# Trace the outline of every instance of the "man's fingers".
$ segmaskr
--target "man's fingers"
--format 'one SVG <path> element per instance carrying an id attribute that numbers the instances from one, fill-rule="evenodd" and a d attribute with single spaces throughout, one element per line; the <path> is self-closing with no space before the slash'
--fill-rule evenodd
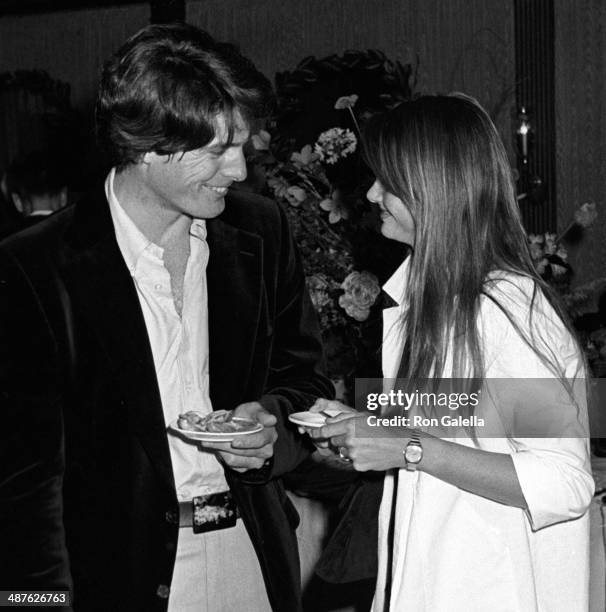
<path id="1" fill-rule="evenodd" d="M 231 442 L 231 447 L 234 449 L 253 449 L 262 447 L 269 444 L 274 444 L 277 438 L 277 433 L 274 428 L 265 428 L 264 430 L 255 434 L 250 434 L 237 437 Z"/>
<path id="2" fill-rule="evenodd" d="M 263 407 L 259 402 L 248 402 L 239 405 L 234 409 L 233 414 L 236 417 L 249 419 L 259 423 L 267 427 L 274 427 L 277 423 L 277 418 L 266 410 Z"/>
<path id="3" fill-rule="evenodd" d="M 269 445 L 273 445 L 277 439 L 277 432 L 272 428 L 267 428 L 257 433 L 244 435 L 235 437 L 233 441 L 229 442 L 216 442 L 204 441 L 200 442 L 203 448 L 237 453 L 237 451 L 248 449 L 252 450 L 259 449 Z"/>
<path id="4" fill-rule="evenodd" d="M 232 455 L 242 457 L 256 457 L 261 458 L 264 460 L 273 456 L 273 444 L 266 444 L 257 448 L 234 448 L 228 443 L 213 443 L 209 444 L 204 444 L 205 449 L 216 451 L 223 456 Z"/>
<path id="5" fill-rule="evenodd" d="M 239 472 L 244 472 L 251 469 L 258 469 L 262 468 L 267 458 L 251 457 L 240 456 L 228 453 L 224 453 L 220 452 L 219 455 L 221 459 L 229 468 Z"/>
<path id="6" fill-rule="evenodd" d="M 272 414 L 266 411 L 260 411 L 255 415 L 258 422 L 266 427 L 274 427 L 277 423 L 277 418 Z"/>

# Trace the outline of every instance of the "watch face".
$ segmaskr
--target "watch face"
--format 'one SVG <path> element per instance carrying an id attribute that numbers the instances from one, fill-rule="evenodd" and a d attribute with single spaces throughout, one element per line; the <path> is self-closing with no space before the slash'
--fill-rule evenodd
<path id="1" fill-rule="evenodd" d="M 415 445 L 408 445 L 405 451 L 405 458 L 408 463 L 419 463 L 423 455 L 423 450 L 421 446 Z"/>

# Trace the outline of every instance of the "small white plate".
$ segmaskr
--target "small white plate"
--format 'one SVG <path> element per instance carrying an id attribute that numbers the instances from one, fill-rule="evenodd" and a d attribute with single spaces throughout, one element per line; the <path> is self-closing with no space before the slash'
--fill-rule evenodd
<path id="1" fill-rule="evenodd" d="M 291 422 L 302 427 L 311 428 L 319 428 L 324 425 L 327 417 L 322 413 L 307 411 L 302 412 L 297 412 L 292 414 L 288 417 Z"/>
<path id="2" fill-rule="evenodd" d="M 190 430 L 180 429 L 177 425 L 178 419 L 169 425 L 169 429 L 170 429 L 180 435 L 195 441 L 212 442 L 232 442 L 235 438 L 259 432 L 263 430 L 263 425 L 256 423 L 254 429 L 232 432 L 209 432 Z M 235 417 L 234 416 L 233 421 L 250 422 L 246 419 Z"/>

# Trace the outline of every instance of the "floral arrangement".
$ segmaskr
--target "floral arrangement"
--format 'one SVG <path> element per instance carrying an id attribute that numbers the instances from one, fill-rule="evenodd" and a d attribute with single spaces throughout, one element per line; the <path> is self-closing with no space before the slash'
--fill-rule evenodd
<path id="1" fill-rule="evenodd" d="M 541 276 L 555 288 L 561 296 L 570 317 L 580 335 L 589 363 L 595 374 L 600 376 L 606 374 L 606 328 L 603 323 L 606 318 L 606 303 L 596 304 L 596 298 L 606 292 L 606 278 L 603 277 L 573 288 L 571 286 L 573 271 L 568 261 L 568 251 L 563 245 L 564 238 L 573 230 L 582 230 L 590 227 L 598 216 L 597 205 L 593 202 L 587 202 L 578 207 L 568 225 L 561 234 L 549 233 L 528 236 L 529 248 L 537 270 Z M 597 307 L 600 312 L 593 312 Z M 606 301 L 603 297 L 602 302 Z"/>
<path id="2" fill-rule="evenodd" d="M 351 382 L 365 358 L 380 346 L 380 338 L 368 337 L 381 284 L 391 269 L 399 251 L 378 233 L 378 216 L 365 197 L 373 179 L 360 154 L 360 126 L 372 115 L 392 107 L 411 96 L 415 72 L 412 66 L 390 61 L 379 51 L 372 50 L 364 52 L 351 52 L 318 60 L 310 57 L 302 61 L 294 72 L 277 74 L 278 112 L 266 128 L 252 137 L 254 151 L 249 156 L 250 170 L 256 189 L 266 193 L 281 203 L 288 217 L 301 253 L 307 284 L 320 321 L 331 377 Z"/>

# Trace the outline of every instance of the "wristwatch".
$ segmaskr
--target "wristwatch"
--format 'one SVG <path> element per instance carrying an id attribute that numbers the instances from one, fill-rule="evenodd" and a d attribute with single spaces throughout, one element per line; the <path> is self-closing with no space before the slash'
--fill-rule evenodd
<path id="1" fill-rule="evenodd" d="M 411 471 L 416 471 L 418 465 L 422 459 L 423 455 L 423 449 L 420 440 L 420 433 L 412 429 L 410 440 L 404 449 L 403 453 L 406 463 L 406 470 Z"/>

